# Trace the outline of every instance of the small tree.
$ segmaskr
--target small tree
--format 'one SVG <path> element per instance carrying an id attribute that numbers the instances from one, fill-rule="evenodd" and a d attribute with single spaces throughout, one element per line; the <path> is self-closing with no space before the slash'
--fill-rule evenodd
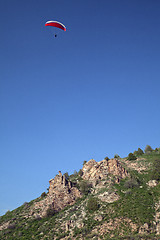
<path id="1" fill-rule="evenodd" d="M 150 154 L 153 150 L 151 146 L 150 145 L 146 145 L 145 150 L 144 150 L 146 154 Z"/>
<path id="2" fill-rule="evenodd" d="M 144 153 L 142 149 L 140 148 L 138 148 L 137 154 L 139 155 L 143 155 Z"/>
<path id="3" fill-rule="evenodd" d="M 108 161 L 110 159 L 108 157 L 104 157 L 106 158 L 104 159 Z"/>
<path id="4" fill-rule="evenodd" d="M 85 159 L 83 162 L 83 167 L 87 162 Z"/>
<path id="5" fill-rule="evenodd" d="M 114 158 L 119 158 L 120 157 L 117 153 L 116 155 L 115 153 Z"/>
<path id="6" fill-rule="evenodd" d="M 129 153 L 128 158 L 126 159 L 130 160 L 128 161 L 135 160 L 137 159 L 135 155 L 133 153 Z"/>
<path id="7" fill-rule="evenodd" d="M 143 150 L 140 148 L 139 147 L 137 151 L 133 151 L 135 152 L 133 154 L 137 156 L 140 156 L 144 154 Z"/>

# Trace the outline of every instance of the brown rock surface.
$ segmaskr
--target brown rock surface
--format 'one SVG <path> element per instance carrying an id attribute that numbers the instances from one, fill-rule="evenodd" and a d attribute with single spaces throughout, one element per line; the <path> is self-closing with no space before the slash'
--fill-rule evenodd
<path id="1" fill-rule="evenodd" d="M 36 202 L 32 208 L 32 212 L 35 210 L 33 209 L 38 209 L 39 211 L 40 216 L 42 216 L 42 217 L 46 215 L 46 212 L 49 207 L 53 208 L 55 211 L 59 211 L 65 207 L 69 205 L 73 205 L 74 204 L 76 199 L 82 196 L 81 195 L 80 191 L 75 187 L 72 187 L 72 183 L 66 179 L 65 175 L 61 175 L 63 174 L 59 171 L 59 174 L 55 176 L 55 178 L 50 180 L 49 182 L 50 186 L 49 187 L 49 191 L 46 198 L 45 198 L 38 202 Z"/>
<path id="2" fill-rule="evenodd" d="M 97 162 L 93 159 L 92 159 L 85 164 L 84 165 L 82 169 L 83 173 L 83 179 L 91 181 L 95 180 L 102 179 L 106 178 L 108 174 L 111 174 L 117 177 L 117 181 L 119 181 L 119 179 L 126 178 L 124 177 L 128 176 L 128 172 L 123 168 L 117 159 L 103 160 L 99 162 Z"/>

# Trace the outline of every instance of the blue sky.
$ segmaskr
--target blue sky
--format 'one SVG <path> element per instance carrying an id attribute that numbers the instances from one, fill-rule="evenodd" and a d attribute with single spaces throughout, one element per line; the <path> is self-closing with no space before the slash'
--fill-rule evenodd
<path id="1" fill-rule="evenodd" d="M 0 5 L 0 21 L 1 27 L 0 50 L 0 114 L 0 157 L 1 163 L 0 184 L 1 188 L 0 201 L 0 215 L 19 206 L 25 202 L 40 196 L 49 186 L 48 180 L 54 177 L 59 171 L 72 173 L 82 167 L 83 161 L 93 158 L 98 162 L 107 156 L 111 159 L 116 153 L 123 157 L 140 148 L 144 149 L 147 144 L 153 147 L 160 147 L 160 26 L 160 1 L 138 0 L 100 0 L 81 0 L 37 1 L 33 0 L 23 1 L 17 0 L 13 1 L 1 0 Z M 54 38 L 55 29 L 43 26 L 47 20 L 58 20 L 66 26 L 67 32 L 57 31 L 58 37 Z"/>

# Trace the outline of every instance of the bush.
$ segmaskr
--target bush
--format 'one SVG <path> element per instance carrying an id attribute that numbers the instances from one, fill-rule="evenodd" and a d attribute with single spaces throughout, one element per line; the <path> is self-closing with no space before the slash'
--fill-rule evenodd
<path id="1" fill-rule="evenodd" d="M 80 192 L 81 190 L 82 194 L 86 195 L 90 192 L 90 188 L 93 186 L 91 184 L 85 181 L 82 181 L 80 184 Z"/>
<path id="2" fill-rule="evenodd" d="M 103 158 L 108 161 L 110 159 L 107 157 Z"/>
<path id="3" fill-rule="evenodd" d="M 120 157 L 117 153 L 116 155 L 115 153 L 114 158 L 119 158 Z"/>
<path id="4" fill-rule="evenodd" d="M 84 162 L 83 160 L 83 166 L 87 163 L 86 159 Z"/>
<path id="5" fill-rule="evenodd" d="M 55 215 L 56 211 L 55 210 L 51 205 L 47 210 L 46 213 L 46 217 L 50 217 Z"/>
<path id="6" fill-rule="evenodd" d="M 87 210 L 91 213 L 99 209 L 100 206 L 99 205 L 97 198 L 96 198 L 93 197 L 89 199 L 87 205 Z"/>
<path id="7" fill-rule="evenodd" d="M 131 179 L 127 180 L 124 184 L 124 187 L 128 189 L 132 189 L 139 186 L 139 184 L 136 179 Z"/>
<path id="8" fill-rule="evenodd" d="M 133 153 L 129 153 L 128 158 L 126 159 L 130 160 L 128 161 L 135 160 L 137 159 L 135 155 Z"/>

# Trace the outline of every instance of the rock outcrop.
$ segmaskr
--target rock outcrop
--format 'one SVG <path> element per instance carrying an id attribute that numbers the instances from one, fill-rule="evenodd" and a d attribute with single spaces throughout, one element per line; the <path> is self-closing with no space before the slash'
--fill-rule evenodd
<path id="1" fill-rule="evenodd" d="M 73 205 L 74 204 L 76 199 L 80 197 L 81 197 L 81 192 L 76 187 L 72 186 L 72 182 L 67 180 L 67 179 L 59 170 L 59 174 L 55 176 L 55 178 L 50 180 L 49 182 L 50 186 L 49 187 L 49 191 L 46 197 L 42 200 L 34 204 L 33 208 L 32 209 L 34 215 L 34 209 L 39 209 L 39 213 L 41 217 L 45 216 L 49 207 L 55 210 L 55 211 L 59 211 L 65 207 L 69 205 Z"/>
<path id="2" fill-rule="evenodd" d="M 128 176 L 128 172 L 122 166 L 117 159 L 103 160 L 99 162 L 97 162 L 93 159 L 91 159 L 91 160 L 84 164 L 83 168 L 82 169 L 83 174 L 82 178 L 85 180 L 94 181 L 106 178 L 110 173 L 116 177 L 116 181 L 119 182 L 119 180 Z"/>
<path id="3" fill-rule="evenodd" d="M 40 217 L 42 217 L 46 215 L 48 207 L 49 208 L 51 208 L 55 210 L 55 211 L 59 211 L 65 207 L 69 205 L 73 205 L 74 204 L 76 199 L 80 197 L 81 197 L 81 193 L 77 187 L 73 186 L 72 182 L 65 177 L 67 176 L 63 175 L 59 170 L 59 174 L 55 176 L 55 178 L 50 180 L 49 182 L 50 186 L 49 187 L 49 191 L 46 197 L 38 202 L 36 202 L 32 208 L 31 213 L 31 215 L 36 217 L 36 214 L 34 210 L 38 209 Z M 96 160 L 91 159 L 91 160 L 84 164 L 83 168 L 82 169 L 82 178 L 92 183 L 93 187 L 96 184 L 94 184 L 97 180 L 106 179 L 108 178 L 106 177 L 110 174 L 115 176 L 116 182 L 119 182 L 119 180 L 128 176 L 128 172 L 124 169 L 118 161 L 117 159 L 103 160 L 99 162 L 94 161 Z M 114 196 L 102 196 L 103 200 L 105 197 L 105 201 L 111 201 L 111 202 L 118 199 L 118 197 L 115 193 Z M 111 197 L 111 200 L 107 200 L 110 199 Z"/>

